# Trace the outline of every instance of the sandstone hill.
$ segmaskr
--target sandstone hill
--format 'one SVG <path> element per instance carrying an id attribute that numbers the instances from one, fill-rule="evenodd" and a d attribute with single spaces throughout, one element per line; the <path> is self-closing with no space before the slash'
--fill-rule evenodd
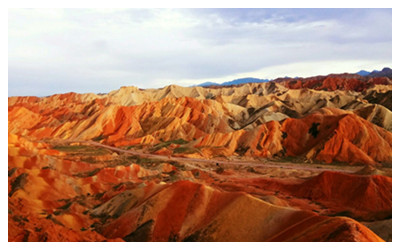
<path id="1" fill-rule="evenodd" d="M 378 225 L 391 220 L 392 108 L 392 93 L 391 78 L 344 74 L 291 79 L 285 78 L 259 83 L 250 83 L 231 86 L 183 87 L 172 85 L 159 89 L 141 89 L 134 87 L 124 87 L 106 94 L 58 94 L 46 97 L 8 97 L 8 153 L 9 241 L 355 241 L 379 241 L 391 239 L 391 235 L 374 226 L 372 231 L 364 225 Z"/>
<path id="2" fill-rule="evenodd" d="M 382 83 L 375 78 L 364 80 L 339 76 L 328 76 L 322 80 L 318 77 L 305 80 L 305 86 L 311 88 L 289 89 L 283 85 L 291 85 L 287 82 L 279 83 L 274 82 L 247 84 L 241 86 L 212 89 L 212 88 L 168 86 L 162 89 L 141 90 L 134 87 L 124 87 L 107 95 L 81 94 L 70 93 L 41 98 L 29 97 L 9 97 L 9 132 L 40 140 L 50 138 L 85 140 L 99 140 L 110 145 L 123 146 L 141 144 L 150 146 L 163 142 L 181 139 L 187 142 L 187 150 L 205 157 L 216 155 L 242 155 L 266 157 L 299 157 L 309 161 L 359 163 L 372 165 L 387 164 L 391 162 L 391 81 Z M 359 93 L 358 85 L 347 84 L 351 79 L 361 84 L 368 83 L 373 86 Z M 331 91 L 317 90 L 316 82 L 332 85 Z M 347 90 L 352 87 L 357 91 Z M 373 145 L 379 145 L 379 149 Z"/>

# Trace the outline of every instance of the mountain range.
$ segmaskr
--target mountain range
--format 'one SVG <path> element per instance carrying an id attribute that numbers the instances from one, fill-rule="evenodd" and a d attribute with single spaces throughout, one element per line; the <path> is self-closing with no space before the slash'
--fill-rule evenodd
<path id="1" fill-rule="evenodd" d="M 221 83 L 211 82 L 205 82 L 197 85 L 195 85 L 200 87 L 219 86 L 228 86 L 240 84 L 247 83 L 254 83 L 267 82 L 270 80 L 266 79 L 262 79 L 249 77 L 247 78 L 241 78 L 230 81 L 225 82 Z"/>
<path id="2" fill-rule="evenodd" d="M 221 83 L 211 82 L 206 82 L 195 85 L 194 86 L 204 87 L 217 86 L 228 86 L 241 84 L 250 83 L 255 83 L 268 82 L 271 80 L 267 79 L 263 79 L 257 78 L 248 77 L 246 78 L 241 78 Z M 392 71 L 391 69 L 386 67 L 381 70 L 381 71 L 377 70 L 373 70 L 372 72 L 361 70 L 356 73 L 353 73 L 361 76 L 378 77 L 387 77 L 391 79 L 392 77 Z M 290 78 L 297 79 L 300 77 L 286 77 L 283 79 L 288 79 Z"/>
<path id="3" fill-rule="evenodd" d="M 371 71 L 373 72 L 369 72 L 364 70 L 358 71 L 360 72 L 354 73 L 362 76 L 377 77 L 387 77 L 391 79 L 392 77 L 392 69 L 387 67 L 386 67 L 381 70 L 382 71 L 376 70 Z"/>
<path id="4" fill-rule="evenodd" d="M 374 71 L 366 76 L 355 74 L 335 74 L 302 78 L 279 78 L 274 80 L 231 85 L 200 87 L 184 87 L 171 85 L 158 89 L 140 89 L 134 86 L 125 86 L 105 94 L 75 93 L 56 94 L 48 97 L 20 96 L 8 97 L 8 241 L 258 241 L 391 241 L 392 209 L 392 78 Z"/>

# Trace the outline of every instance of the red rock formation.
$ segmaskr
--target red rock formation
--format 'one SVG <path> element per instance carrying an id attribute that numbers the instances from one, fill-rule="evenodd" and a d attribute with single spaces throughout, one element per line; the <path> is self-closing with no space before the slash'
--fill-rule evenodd
<path id="1" fill-rule="evenodd" d="M 110 106 L 91 115 L 78 120 L 61 123 L 55 111 L 56 117 L 43 115 L 29 110 L 23 107 L 11 107 L 9 114 L 9 132 L 27 135 L 40 139 L 44 137 L 74 138 L 86 140 L 98 138 L 107 144 L 116 145 L 125 145 L 154 143 L 176 139 L 182 139 L 189 141 L 200 139 L 194 147 L 202 147 L 202 156 L 223 155 L 228 156 L 242 151 L 251 156 L 271 157 L 278 156 L 300 156 L 308 159 L 330 163 L 334 161 L 356 164 L 367 164 L 376 165 L 382 163 L 391 163 L 391 133 L 349 112 L 325 108 L 325 113 L 315 113 L 301 119 L 288 118 L 280 124 L 276 121 L 270 121 L 252 131 L 240 130 L 233 132 L 228 123 L 228 117 L 219 117 L 218 112 L 223 112 L 222 106 L 214 101 L 209 100 L 201 101 L 190 98 L 164 99 L 160 102 L 127 107 Z"/>
<path id="2" fill-rule="evenodd" d="M 377 235 L 353 219 L 366 220 L 379 220 L 391 217 L 391 178 L 378 175 L 360 176 L 326 172 L 309 179 L 291 179 L 261 178 L 253 168 L 244 174 L 240 166 L 224 167 L 206 159 L 290 159 L 312 162 L 335 163 L 381 167 L 391 165 L 392 153 L 391 116 L 391 81 L 387 78 L 367 78 L 352 76 L 331 75 L 306 79 L 288 80 L 278 83 L 247 84 L 230 88 L 188 88 L 172 86 L 157 90 L 142 90 L 131 87 L 125 87 L 105 95 L 70 93 L 41 98 L 33 97 L 12 97 L 8 99 L 8 145 L 9 241 L 276 241 L 382 241 Z M 170 160 L 170 155 L 201 159 L 183 164 Z M 107 145 L 135 150 L 141 154 L 132 155 L 127 150 L 111 148 Z M 332 217 L 333 214 L 340 214 L 354 218 Z M 312 88 L 297 90 L 289 90 L 282 85 L 292 88 Z M 99 141 L 97 145 L 87 141 Z"/>
<path id="3" fill-rule="evenodd" d="M 392 142 L 391 133 L 355 115 L 350 114 L 329 116 L 329 115 L 314 114 L 299 120 L 291 119 L 287 119 L 282 125 L 282 131 L 287 133 L 287 138 L 283 140 L 283 144 L 289 156 L 293 156 L 307 154 L 307 159 L 314 159 L 328 163 L 333 161 L 346 162 L 353 164 L 376 164 L 381 162 L 386 163 L 391 163 L 391 146 Z"/>
<path id="4" fill-rule="evenodd" d="M 351 90 L 360 92 L 369 88 L 376 85 L 391 85 L 392 83 L 391 79 L 384 77 L 377 77 L 373 78 L 358 76 L 360 75 L 346 74 L 341 74 L 337 75 L 333 74 L 334 75 L 312 77 L 308 78 L 292 79 L 283 79 L 277 81 L 283 84 L 287 87 L 291 89 L 310 88 L 308 89 L 325 90 L 329 91 L 340 90 Z"/>
<path id="5" fill-rule="evenodd" d="M 47 152 L 45 143 L 41 145 L 36 157 L 31 150 L 38 150 L 28 141 L 21 139 L 22 144 L 16 145 L 17 137 L 9 136 L 14 148 L 27 146 L 26 151 L 12 149 L 15 155 L 22 151 L 26 157 L 26 161 L 11 161 L 15 168 L 9 170 L 9 241 L 95 241 L 110 240 L 183 241 L 331 241 L 382 241 L 379 237 L 357 222 L 347 218 L 331 218 L 322 216 L 303 210 L 293 210 L 286 206 L 302 207 L 296 202 L 281 203 L 283 207 L 265 202 L 245 193 L 252 194 L 251 186 L 255 184 L 260 188 L 272 192 L 276 190 L 298 198 L 308 199 L 325 205 L 333 212 L 349 211 L 351 216 L 366 219 L 376 219 L 385 218 L 391 215 L 391 178 L 379 176 L 357 176 L 326 172 L 305 182 L 289 183 L 266 180 L 244 179 L 235 181 L 241 192 L 220 191 L 209 186 L 189 181 L 176 182 L 172 184 L 156 184 L 152 182 L 143 182 L 142 178 L 150 177 L 155 181 L 161 173 L 172 173 L 178 169 L 165 163 L 158 171 L 144 169 L 137 165 L 98 168 L 97 164 L 54 159 L 60 155 L 55 153 L 53 157 L 39 157 Z M 182 177 L 194 180 L 196 175 L 199 180 L 212 184 L 214 180 L 206 173 L 195 170 L 188 175 L 181 172 Z M 56 230 L 57 234 L 48 235 L 49 229 Z M 36 159 L 34 164 L 25 164 L 32 158 Z M 221 183 L 220 188 L 229 189 Z M 370 204 L 371 199 L 377 204 Z M 308 234 L 300 234 L 305 230 Z"/>
<path id="6" fill-rule="evenodd" d="M 231 191 L 241 191 L 262 197 L 279 193 L 280 199 L 284 199 L 289 206 L 310 210 L 315 209 L 308 203 L 298 199 L 305 199 L 314 203 L 316 202 L 323 205 L 327 210 L 322 213 L 327 215 L 340 214 L 365 221 L 380 220 L 390 218 L 392 214 L 392 178 L 380 175 L 372 175 L 364 176 L 328 171 L 324 172 L 307 180 L 280 179 L 266 178 L 232 178 L 231 182 L 220 183 L 215 185 L 224 190 Z"/>
<path id="7" fill-rule="evenodd" d="M 320 202 L 334 210 L 344 212 L 348 215 L 354 218 L 361 218 L 364 220 L 379 220 L 386 219 L 392 215 L 392 178 L 380 175 L 364 176 L 346 174 L 335 172 L 326 171 L 321 174 L 299 185 L 294 185 L 291 190 L 292 194 L 298 197 L 303 197 L 311 200 Z"/>
<path id="8" fill-rule="evenodd" d="M 138 199 L 141 201 L 130 203 L 131 208 L 124 208 L 125 212 L 117 219 L 105 225 L 101 232 L 107 237 L 111 238 L 120 237 L 130 241 L 321 241 L 383 241 L 364 226 L 353 220 L 342 217 L 331 218 L 317 215 L 312 213 L 272 205 L 239 192 L 221 192 L 206 186 L 185 181 L 187 182 L 177 182 L 154 193 L 147 200 L 133 195 L 133 201 Z M 101 210 L 111 206 L 116 210 L 126 205 L 111 201 L 96 209 L 96 213 L 101 214 Z"/>

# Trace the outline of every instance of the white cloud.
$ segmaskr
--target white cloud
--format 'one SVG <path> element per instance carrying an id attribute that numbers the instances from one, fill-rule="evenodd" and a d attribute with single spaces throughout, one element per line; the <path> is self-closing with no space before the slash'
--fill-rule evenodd
<path id="1" fill-rule="evenodd" d="M 265 79 L 296 74 L 305 75 L 321 74 L 326 69 L 348 71 L 356 66 L 376 62 L 376 67 L 391 64 L 391 12 L 380 10 L 327 11 L 323 13 L 305 10 L 240 10 L 208 9 L 202 10 L 180 9 L 44 9 L 10 9 L 9 14 L 9 95 L 46 95 L 62 91 L 91 92 L 107 92 L 122 85 L 133 84 L 143 87 L 160 87 L 167 83 L 198 83 L 209 80 L 222 79 L 230 80 L 243 75 L 256 77 L 263 72 Z M 327 63 L 321 68 L 322 61 Z M 274 75 L 278 71 L 282 75 Z"/>

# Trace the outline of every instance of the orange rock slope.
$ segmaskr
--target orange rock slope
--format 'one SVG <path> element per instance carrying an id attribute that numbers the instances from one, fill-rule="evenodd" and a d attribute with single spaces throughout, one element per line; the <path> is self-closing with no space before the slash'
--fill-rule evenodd
<path id="1" fill-rule="evenodd" d="M 54 106 L 52 111 L 46 111 L 46 106 L 42 107 L 35 104 L 19 103 L 9 107 L 9 132 L 37 139 L 50 139 L 99 140 L 104 143 L 117 146 L 142 144 L 150 146 L 165 141 L 181 139 L 186 141 L 193 152 L 198 152 L 201 156 L 210 157 L 214 155 L 243 155 L 267 157 L 298 157 L 311 161 L 316 161 L 328 163 L 335 162 L 345 162 L 353 164 L 363 164 L 378 165 L 391 163 L 391 132 L 368 121 L 354 112 L 333 108 L 322 108 L 301 118 L 287 118 L 281 121 L 273 120 L 263 123 L 256 119 L 252 127 L 235 128 L 235 110 L 229 110 L 226 103 L 212 100 L 198 100 L 193 98 L 186 97 L 177 99 L 165 98 L 158 102 L 145 103 L 137 106 L 120 106 L 113 104 L 103 105 L 101 101 L 91 101 L 85 105 L 81 103 L 71 103 L 71 110 L 65 107 Z"/>
<path id="2" fill-rule="evenodd" d="M 157 180 L 164 173 L 173 173 L 178 168 L 165 165 L 151 171 L 134 164 L 127 166 L 103 167 L 97 171 L 99 164 L 89 164 L 64 160 L 57 154 L 45 158 L 38 157 L 35 165 L 25 164 L 32 161 L 28 159 L 13 162 L 15 168 L 9 169 L 9 241 L 190 241 L 383 241 L 380 237 L 355 220 L 344 217 L 329 217 L 299 208 L 275 205 L 246 193 L 245 187 L 241 192 L 211 187 L 213 179 L 194 173 L 181 175 L 188 180 L 167 183 Z M 304 197 L 323 202 L 328 206 L 352 206 L 356 209 L 361 209 L 370 198 L 375 199 L 383 207 L 374 207 L 370 214 L 386 211 L 391 208 L 390 184 L 388 178 L 381 178 L 381 183 L 374 181 L 375 186 L 365 189 L 370 186 L 361 180 L 358 190 L 362 196 L 356 199 L 349 192 L 349 196 L 340 196 L 350 183 L 358 182 L 357 177 L 350 175 L 346 177 L 333 173 L 325 173 L 300 184 L 285 185 L 280 191 L 291 193 L 296 197 Z M 340 194 L 332 191 L 338 182 Z M 46 149 L 42 149 L 37 156 L 45 154 Z M 235 183 L 242 183 L 246 185 L 243 181 L 235 180 Z M 273 191 L 272 186 L 264 189 Z M 146 181 L 146 177 L 151 177 L 151 181 Z M 315 185 L 324 185 L 319 187 L 319 192 Z M 14 151 L 19 147 L 14 144 Z M 351 198 L 355 204 L 349 203 Z"/>
<path id="3" fill-rule="evenodd" d="M 391 218 L 392 208 L 392 181 L 391 177 L 379 175 L 372 175 L 362 176 L 330 171 L 325 171 L 316 176 L 306 180 L 302 180 L 267 178 L 233 178 L 228 182 L 214 184 L 226 191 L 243 191 L 260 197 L 260 198 L 274 194 L 278 199 L 273 199 L 268 201 L 281 205 L 295 207 L 312 210 L 313 209 L 319 209 L 303 202 L 303 199 L 310 200 L 314 203 L 318 203 L 322 209 L 320 213 L 326 215 L 344 215 L 364 221 L 382 220 Z M 290 200 L 284 200 L 288 197 L 295 197 Z"/>
<path id="4" fill-rule="evenodd" d="M 130 197 L 133 201 L 127 204 L 118 203 L 118 196 L 99 207 L 94 211 L 99 217 L 103 214 L 112 216 L 118 211 L 123 211 L 120 217 L 106 224 L 100 231 L 109 238 L 120 237 L 129 241 L 380 241 L 382 240 L 366 228 L 355 221 L 344 217 L 329 218 L 300 210 L 276 206 L 240 192 L 222 192 L 203 185 L 187 181 L 174 183 L 162 188 L 155 193 L 147 194 L 149 198 L 143 199 L 135 190 Z"/>
<path id="5" fill-rule="evenodd" d="M 356 167 L 336 168 L 337 172 L 317 168 L 312 163 L 368 166 L 373 173 L 389 175 L 384 168 L 390 167 L 392 158 L 391 109 L 391 81 L 387 78 L 369 78 L 332 75 L 325 77 L 246 84 L 234 87 L 210 88 L 169 86 L 162 89 L 141 90 L 134 87 L 124 87 L 105 95 L 68 93 L 46 97 L 10 97 L 8 111 L 8 153 L 9 241 L 380 241 L 384 240 L 358 221 L 372 223 L 391 218 L 391 177 L 380 175 L 359 175 L 362 171 Z M 266 160 L 308 163 L 303 167 L 295 164 L 292 170 L 266 164 Z M 277 178 L 265 173 L 273 172 L 285 176 L 288 170 L 292 178 Z M 230 164 L 229 159 L 242 161 Z"/>

